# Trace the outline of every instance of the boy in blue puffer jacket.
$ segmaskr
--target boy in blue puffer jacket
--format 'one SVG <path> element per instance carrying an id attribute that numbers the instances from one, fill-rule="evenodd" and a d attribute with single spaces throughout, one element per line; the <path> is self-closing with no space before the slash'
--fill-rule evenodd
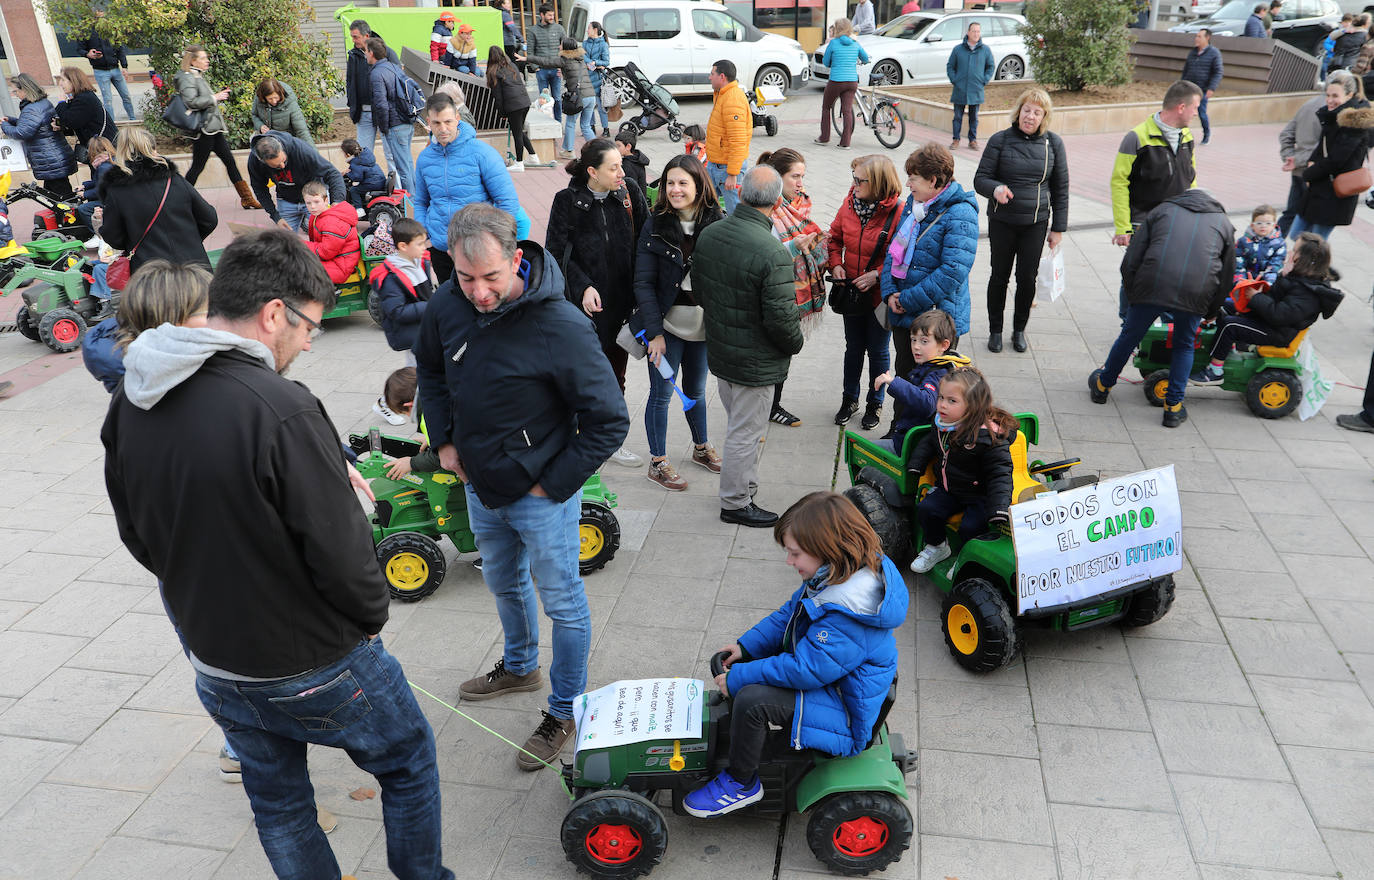
<path id="1" fill-rule="evenodd" d="M 1252 221 L 1249 228 L 1236 244 L 1234 282 L 1250 278 L 1261 279 L 1270 284 L 1274 284 L 1286 261 L 1287 249 L 1284 237 L 1278 230 L 1276 222 L 1278 213 L 1274 207 L 1266 204 L 1256 207 L 1252 212 Z"/>
<path id="2" fill-rule="evenodd" d="M 726 814 L 760 800 L 763 794 L 758 772 L 770 723 L 786 728 L 791 749 L 814 749 L 835 756 L 855 756 L 867 747 L 881 706 L 894 679 L 898 655 L 893 631 L 907 618 L 908 590 L 895 564 L 882 554 L 879 539 L 857 508 L 839 493 L 820 491 L 807 494 L 784 513 L 775 526 L 774 537 L 787 550 L 787 562 L 803 577 L 803 583 L 787 602 L 726 648 L 725 672 L 714 679 L 721 692 L 732 697 L 729 766 L 713 780 L 684 798 L 686 812 L 702 818 Z"/>

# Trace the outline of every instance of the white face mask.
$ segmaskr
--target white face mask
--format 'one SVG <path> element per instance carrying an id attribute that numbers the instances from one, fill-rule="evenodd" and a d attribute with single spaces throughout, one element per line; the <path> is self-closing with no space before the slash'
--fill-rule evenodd
<path id="1" fill-rule="evenodd" d="M 925 202 L 914 202 L 912 206 L 911 215 L 914 222 L 918 223 L 922 222 L 927 212 L 927 207 Z"/>

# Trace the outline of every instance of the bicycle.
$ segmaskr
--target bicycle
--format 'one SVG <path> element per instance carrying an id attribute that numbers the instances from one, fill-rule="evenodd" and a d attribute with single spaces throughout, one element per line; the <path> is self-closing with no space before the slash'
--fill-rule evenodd
<path id="1" fill-rule="evenodd" d="M 871 87 L 867 89 L 860 88 L 855 93 L 853 105 L 856 116 L 856 129 L 859 123 L 872 130 L 879 143 L 890 149 L 895 149 L 903 142 L 905 135 L 905 122 L 893 101 L 883 98 L 879 100 Z M 842 105 L 840 101 L 835 101 L 832 110 L 832 121 L 835 129 L 838 133 L 843 130 Z"/>

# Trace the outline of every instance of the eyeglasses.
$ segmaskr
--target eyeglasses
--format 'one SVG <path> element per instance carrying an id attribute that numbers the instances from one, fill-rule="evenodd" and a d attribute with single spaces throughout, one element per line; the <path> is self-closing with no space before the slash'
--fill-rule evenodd
<path id="1" fill-rule="evenodd" d="M 310 329 L 307 339 L 311 341 L 315 340 L 324 332 L 324 328 L 322 324 L 310 318 L 299 310 L 283 300 L 284 307 L 308 325 Z"/>
<path id="2" fill-rule="evenodd" d="M 852 178 L 854 185 L 859 185 L 867 183 L 869 179 L 859 177 L 854 175 Z"/>

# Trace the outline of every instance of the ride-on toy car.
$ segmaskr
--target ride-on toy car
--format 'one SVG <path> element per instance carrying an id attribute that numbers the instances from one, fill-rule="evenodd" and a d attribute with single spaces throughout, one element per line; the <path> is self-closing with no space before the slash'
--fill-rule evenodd
<path id="1" fill-rule="evenodd" d="M 378 560 L 394 598 L 415 602 L 433 593 L 444 579 L 447 563 L 438 542 L 446 534 L 460 552 L 474 552 L 478 548 L 469 525 L 465 493 L 458 477 L 449 471 L 413 472 L 393 481 L 385 473 L 392 459 L 418 454 L 421 445 L 407 438 L 383 435 L 376 428 L 368 434 L 349 434 L 349 447 L 360 456 L 356 468 L 369 482 L 377 501 L 372 521 Z M 615 556 L 620 544 L 620 527 L 613 511 L 618 497 L 604 487 L 599 474 L 593 474 L 583 485 L 579 531 L 580 543 L 579 570 L 584 576 L 603 567 Z"/>
<path id="2" fill-rule="evenodd" d="M 23 183 L 9 191 L 5 198 L 6 204 L 10 205 L 23 200 L 33 200 L 41 206 L 34 214 L 33 238 L 37 239 L 45 232 L 54 231 L 75 236 L 82 240 L 89 236 L 90 231 L 80 219 L 75 209 L 78 200 L 64 200 L 35 183 Z"/>
<path id="3" fill-rule="evenodd" d="M 945 641 L 953 658 L 968 671 L 988 672 L 1009 664 L 1020 648 L 1020 629 L 1028 625 L 1069 632 L 1118 621 L 1127 626 L 1142 626 L 1156 622 L 1169 610 L 1174 598 L 1173 575 L 1152 578 L 1072 603 L 1016 615 L 1017 558 L 1011 536 L 998 530 L 963 542 L 957 534 L 957 515 L 945 527 L 953 554 L 927 574 L 944 595 L 941 620 Z M 931 467 L 918 477 L 907 469 L 917 444 L 929 425 L 909 431 L 899 456 L 862 435 L 846 432 L 844 440 L 845 459 L 853 486 L 844 492 L 875 529 L 888 556 L 901 565 L 912 558 L 913 548 L 924 545 L 914 504 L 935 483 Z M 1011 447 L 1013 466 L 1012 505 L 1046 491 L 1064 491 L 1097 482 L 1096 476 L 1069 477 L 1069 470 L 1080 462 L 1074 458 L 1050 463 L 1028 462 L 1028 446 L 1038 441 L 1038 418 L 1031 413 L 1017 414 L 1020 429 Z"/>
<path id="4" fill-rule="evenodd" d="M 24 304 L 19 307 L 15 320 L 19 333 L 30 340 L 42 342 L 55 352 L 62 353 L 72 351 L 79 347 L 88 326 L 96 322 L 106 304 L 89 294 L 93 280 L 88 263 L 83 261 L 69 268 L 44 268 L 35 264 L 21 265 L 0 290 L 2 296 L 20 288 Z M 108 303 L 111 310 L 117 305 L 117 293 Z"/>
<path id="5" fill-rule="evenodd" d="M 706 694 L 700 740 L 653 740 L 600 748 L 580 746 L 571 764 L 563 764 L 563 778 L 575 797 L 561 824 L 560 838 L 565 855 L 578 869 L 597 877 L 628 878 L 648 874 L 667 851 L 667 829 L 664 814 L 654 799 L 658 792 L 670 793 L 673 812 L 684 816 L 683 797 L 716 776 L 728 763 L 731 700 L 712 690 Z M 888 867 L 909 848 L 913 827 L 903 776 L 915 766 L 915 753 L 906 751 L 902 735 L 889 732 L 885 722 L 898 690 L 895 678 L 877 717 L 868 748 L 854 757 L 834 757 L 810 750 L 795 751 L 787 745 L 787 731 L 776 731 L 759 772 L 764 798 L 734 814 L 771 818 L 810 810 L 806 839 L 813 853 L 835 873 L 858 876 Z M 711 657 L 712 676 L 722 672 L 725 653 Z"/>
<path id="6" fill-rule="evenodd" d="M 40 234 L 25 245 L 14 241 L 0 249 L 0 286 L 7 285 L 17 271 L 27 265 L 61 270 L 75 265 L 81 258 L 84 251 L 83 242 L 59 231 L 47 231 Z"/>

